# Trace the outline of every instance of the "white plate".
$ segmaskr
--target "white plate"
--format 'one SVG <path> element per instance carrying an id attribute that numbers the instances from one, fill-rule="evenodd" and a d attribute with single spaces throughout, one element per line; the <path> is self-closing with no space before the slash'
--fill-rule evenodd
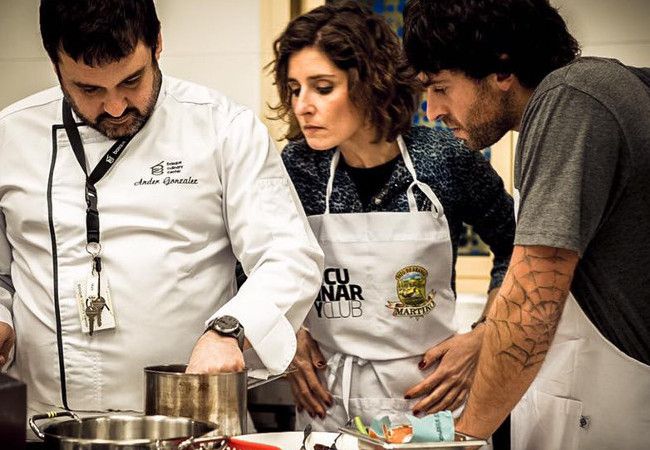
<path id="1" fill-rule="evenodd" d="M 281 432 L 277 433 L 261 433 L 237 436 L 238 439 L 246 440 L 252 442 L 274 445 L 284 450 L 299 450 L 302 444 L 303 436 L 303 432 Z M 307 440 L 307 450 L 313 450 L 314 444 L 331 445 L 338 433 L 320 432 L 313 432 Z M 337 442 L 337 448 L 340 450 L 358 450 L 356 439 L 352 438 L 347 435 L 343 435 Z"/>

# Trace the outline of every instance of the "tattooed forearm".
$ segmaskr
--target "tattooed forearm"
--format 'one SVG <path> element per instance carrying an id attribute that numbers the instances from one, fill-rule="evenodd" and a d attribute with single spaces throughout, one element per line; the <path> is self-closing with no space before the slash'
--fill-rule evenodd
<path id="1" fill-rule="evenodd" d="M 515 253 L 494 307 L 488 319 L 496 328 L 491 345 L 498 355 L 504 355 L 525 368 L 541 364 L 550 346 L 558 324 L 566 297 L 569 291 L 574 265 L 574 253 L 565 250 L 545 247 L 521 247 L 521 251 Z"/>
<path id="2" fill-rule="evenodd" d="M 488 316 L 480 358 L 466 408 L 458 423 L 458 430 L 474 436 L 490 436 L 526 391 L 541 367 L 556 332 L 578 258 L 577 253 L 567 250 L 538 246 L 515 246 L 508 271 Z"/>

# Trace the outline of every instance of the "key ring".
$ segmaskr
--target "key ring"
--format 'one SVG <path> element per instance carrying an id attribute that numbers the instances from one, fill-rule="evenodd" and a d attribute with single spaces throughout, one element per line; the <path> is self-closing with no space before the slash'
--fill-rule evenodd
<path id="1" fill-rule="evenodd" d="M 86 250 L 88 254 L 89 254 L 94 258 L 95 258 L 101 253 L 102 247 L 100 243 L 96 242 L 88 242 L 86 246 Z"/>

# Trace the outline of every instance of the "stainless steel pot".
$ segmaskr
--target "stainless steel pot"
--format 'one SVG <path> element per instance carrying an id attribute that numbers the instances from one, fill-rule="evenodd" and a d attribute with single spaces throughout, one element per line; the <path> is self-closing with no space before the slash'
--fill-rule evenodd
<path id="1" fill-rule="evenodd" d="M 164 365 L 145 367 L 145 414 L 156 414 L 185 417 L 216 424 L 216 432 L 223 435 L 233 436 L 247 433 L 247 371 L 216 374 L 185 374 L 186 365 Z"/>
<path id="2" fill-rule="evenodd" d="M 69 411 L 57 412 L 32 416 L 29 421 L 30 426 L 37 436 L 44 441 L 48 449 L 77 450 L 176 450 L 207 448 L 219 448 L 225 445 L 225 438 L 214 434 L 217 425 L 182 417 L 154 416 L 146 416 L 126 414 L 117 414 L 104 416 L 81 418 Z M 55 418 L 67 415 L 73 419 L 48 425 L 43 431 L 35 422 L 39 420 Z M 216 443 L 216 447 L 212 447 L 210 443 Z"/>

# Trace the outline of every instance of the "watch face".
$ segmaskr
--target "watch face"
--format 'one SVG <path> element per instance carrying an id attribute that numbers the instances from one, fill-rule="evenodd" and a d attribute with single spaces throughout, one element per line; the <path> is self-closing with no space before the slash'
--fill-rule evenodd
<path id="1" fill-rule="evenodd" d="M 215 321 L 215 325 L 218 330 L 223 333 L 232 333 L 236 331 L 239 327 L 239 321 L 235 318 L 231 316 L 221 316 Z"/>

